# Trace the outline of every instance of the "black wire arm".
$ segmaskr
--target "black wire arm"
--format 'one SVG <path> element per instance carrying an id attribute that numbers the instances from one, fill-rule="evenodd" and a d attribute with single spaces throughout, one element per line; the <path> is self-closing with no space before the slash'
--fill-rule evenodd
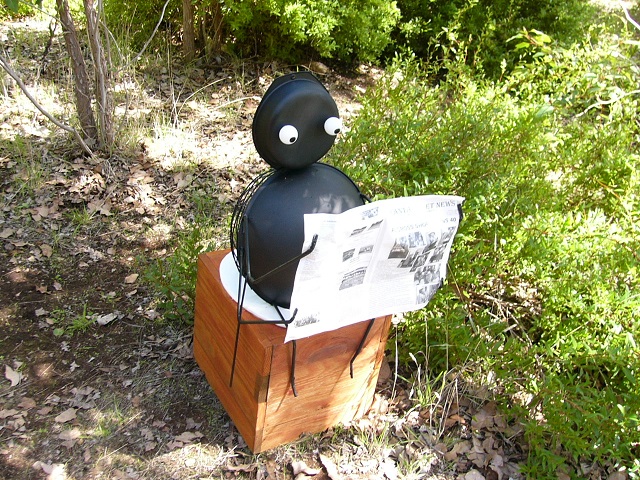
<path id="1" fill-rule="evenodd" d="M 266 278 L 280 271 L 303 258 L 312 253 L 316 246 L 318 238 L 318 234 L 314 234 L 312 238 L 312 242 L 309 248 L 305 251 L 289 260 L 277 267 L 255 279 L 253 277 L 251 273 L 250 266 L 250 260 L 248 248 L 246 253 L 247 263 L 247 278 L 252 284 L 256 284 L 262 282 Z"/>

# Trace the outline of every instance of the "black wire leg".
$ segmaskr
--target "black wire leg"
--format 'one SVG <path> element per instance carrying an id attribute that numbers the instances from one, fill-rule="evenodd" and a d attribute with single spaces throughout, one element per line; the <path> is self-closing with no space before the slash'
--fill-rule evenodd
<path id="1" fill-rule="evenodd" d="M 361 340 L 357 348 L 355 353 L 350 362 L 350 375 L 352 379 L 354 376 L 354 363 L 357 357 L 361 352 L 363 348 L 367 338 L 372 328 L 376 318 L 372 318 L 374 319 L 369 320 L 369 323 Z"/>
<path id="2" fill-rule="evenodd" d="M 290 382 L 294 397 L 298 397 L 298 393 L 296 388 L 295 377 L 295 373 L 297 353 L 297 340 L 292 340 L 292 349 L 293 347 L 292 356 L 292 361 L 290 375 Z"/>

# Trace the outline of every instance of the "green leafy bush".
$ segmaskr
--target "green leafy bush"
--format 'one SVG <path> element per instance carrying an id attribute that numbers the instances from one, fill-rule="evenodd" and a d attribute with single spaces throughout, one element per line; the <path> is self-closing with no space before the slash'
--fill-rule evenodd
<path id="1" fill-rule="evenodd" d="M 161 17 L 163 10 L 162 22 L 159 30 L 163 35 L 167 33 L 174 38 L 182 31 L 182 6 L 180 0 L 171 0 L 165 5 L 165 0 L 146 0 L 139 2 L 129 2 L 120 0 L 105 2 L 104 9 L 109 28 L 128 39 L 134 48 L 140 49 L 151 36 Z"/>
<path id="2" fill-rule="evenodd" d="M 535 2 L 523 0 L 397 0 L 402 17 L 394 37 L 396 48 L 407 48 L 422 58 L 432 60 L 436 57 L 463 57 L 466 63 L 494 78 L 501 74 L 500 62 L 504 59 L 510 64 L 513 59 L 507 40 L 523 28 L 550 31 L 566 40 L 574 39 L 582 30 L 585 20 L 593 16 L 594 6 L 587 0 L 569 0 L 565 1 L 543 0 Z"/>
<path id="3" fill-rule="evenodd" d="M 43 1 L 42 0 L 38 0 L 31 2 L 25 2 L 17 0 L 2 0 L 0 3 L 0 20 L 5 20 L 5 19 L 22 17 L 31 16 L 35 14 L 37 10 L 41 9 Z"/>
<path id="4" fill-rule="evenodd" d="M 531 452 L 524 470 L 530 478 L 556 478 L 560 470 L 578 478 L 583 475 L 581 464 L 596 464 L 611 471 L 626 470 L 631 476 L 640 476 L 640 398 L 637 394 L 640 360 L 640 294 L 640 184 L 638 67 L 637 42 L 623 28 L 613 34 L 609 27 L 593 27 L 584 41 L 562 49 L 541 32 L 522 31 L 512 44 L 521 61 L 497 83 L 468 76 L 462 56 L 444 81 L 433 85 L 429 71 L 413 59 L 395 62 L 377 89 L 371 89 L 363 99 L 364 107 L 347 136 L 332 149 L 332 160 L 376 197 L 440 193 L 466 196 L 465 216 L 451 255 L 449 281 L 425 310 L 408 316 L 398 330 L 398 355 L 409 366 L 421 351 L 433 374 L 470 364 L 479 372 L 493 372 L 497 379 L 499 399 L 524 421 Z"/>
<path id="5" fill-rule="evenodd" d="M 312 50 L 323 57 L 348 61 L 359 60 L 368 61 L 377 59 L 391 41 L 391 33 L 399 19 L 399 12 L 393 0 L 350 0 L 346 1 L 298 0 L 220 0 L 223 19 L 224 39 L 227 51 L 243 57 L 257 55 L 288 60 L 307 59 Z M 159 13 L 165 4 L 164 0 L 147 0 L 143 2 L 107 2 L 105 8 L 110 25 L 124 27 L 137 46 L 141 46 L 150 35 L 159 19 Z M 178 0 L 171 0 L 168 4 L 164 18 L 164 30 L 168 29 L 178 39 L 182 20 L 181 5 Z M 207 2 L 193 2 L 197 6 L 206 6 Z M 196 16 L 201 11 L 196 8 Z"/>
<path id="6" fill-rule="evenodd" d="M 158 293 L 158 299 L 155 305 L 163 320 L 177 324 L 192 325 L 194 312 L 198 256 L 204 252 L 216 250 L 217 244 L 214 231 L 221 226 L 212 226 L 212 219 L 204 216 L 197 217 L 191 225 L 179 233 L 174 242 L 176 247 L 170 255 L 152 261 L 146 268 L 144 276 L 145 281 Z"/>
<path id="7" fill-rule="evenodd" d="M 389 0 L 341 1 L 301 0 L 259 0 L 250 2 L 245 0 L 224 0 L 225 16 L 230 33 L 235 39 L 235 49 L 241 54 L 260 54 L 280 58 L 295 58 L 305 49 L 311 48 L 324 57 L 333 57 L 343 60 L 375 60 L 391 41 L 391 31 L 395 26 L 399 18 L 399 12 L 394 2 Z"/>

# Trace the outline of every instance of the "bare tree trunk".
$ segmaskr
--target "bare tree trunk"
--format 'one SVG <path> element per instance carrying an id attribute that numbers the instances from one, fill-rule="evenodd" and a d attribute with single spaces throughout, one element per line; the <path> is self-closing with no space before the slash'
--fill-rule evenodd
<path id="1" fill-rule="evenodd" d="M 108 147 L 112 146 L 114 141 L 114 135 L 112 111 L 113 103 L 109 86 L 108 70 L 98 24 L 98 15 L 94 5 L 94 0 L 84 0 L 85 13 L 87 20 L 87 27 L 90 45 L 94 62 L 96 99 L 98 104 L 99 134 L 100 140 L 102 144 Z"/>
<path id="2" fill-rule="evenodd" d="M 191 0 L 182 0 L 183 8 L 183 51 L 186 62 L 191 62 L 195 57 L 195 41 L 194 18 L 194 7 Z"/>
<path id="3" fill-rule="evenodd" d="M 210 6 L 206 10 L 203 22 L 203 34 L 205 45 L 205 53 L 207 58 L 211 58 L 222 50 L 223 30 L 224 19 L 222 10 L 220 0 L 210 0 Z"/>
<path id="4" fill-rule="evenodd" d="M 67 0 L 56 0 L 56 5 L 62 26 L 64 34 L 66 50 L 70 57 L 72 62 L 72 69 L 74 77 L 74 89 L 76 101 L 76 107 L 81 129 L 85 138 L 89 144 L 95 144 L 98 140 L 98 133 L 91 104 L 92 96 L 90 83 L 84 59 L 73 20 L 69 10 L 69 6 Z"/>

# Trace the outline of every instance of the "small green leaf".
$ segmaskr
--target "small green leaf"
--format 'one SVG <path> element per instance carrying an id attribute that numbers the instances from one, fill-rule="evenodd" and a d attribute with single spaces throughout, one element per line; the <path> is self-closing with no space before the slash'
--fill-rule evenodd
<path id="1" fill-rule="evenodd" d="M 5 3 L 8 8 L 15 13 L 19 12 L 18 11 L 19 5 L 19 0 L 5 0 Z"/>
<path id="2" fill-rule="evenodd" d="M 539 33 L 541 34 L 535 36 L 534 39 L 537 43 L 542 44 L 547 43 L 551 43 L 551 37 L 546 34 L 542 33 Z"/>
<path id="3" fill-rule="evenodd" d="M 554 107 L 552 105 L 546 104 L 540 107 L 535 114 L 535 118 L 541 118 L 545 116 L 546 116 L 554 111 Z"/>

